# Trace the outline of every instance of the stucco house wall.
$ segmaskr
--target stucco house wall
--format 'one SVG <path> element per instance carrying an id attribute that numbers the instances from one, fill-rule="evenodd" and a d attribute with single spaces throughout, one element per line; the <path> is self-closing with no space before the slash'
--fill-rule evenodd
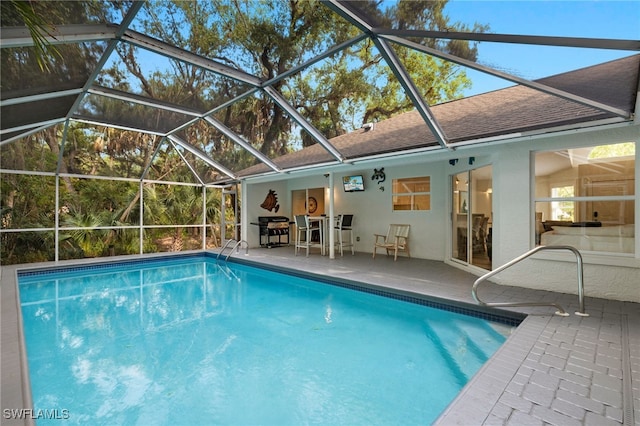
<path id="1" fill-rule="evenodd" d="M 390 223 L 411 223 L 411 257 L 444 261 L 479 275 L 487 271 L 451 260 L 451 176 L 463 171 L 489 165 L 493 167 L 493 268 L 500 266 L 534 247 L 534 209 L 535 187 L 533 178 L 532 153 L 541 150 L 552 150 L 631 141 L 640 142 L 640 126 L 627 124 L 609 128 L 575 131 L 540 137 L 522 138 L 498 145 L 460 149 L 446 153 L 425 153 L 408 157 L 370 160 L 351 165 L 340 165 L 286 176 L 266 177 L 245 182 L 243 186 L 243 220 L 256 223 L 258 216 L 278 215 L 287 216 L 292 220 L 291 192 L 308 188 L 329 188 L 329 174 L 333 174 L 334 214 L 354 213 L 354 235 L 360 240 L 356 242 L 356 251 L 372 253 L 374 233 L 384 233 Z M 636 238 L 635 256 L 583 254 L 586 296 L 640 302 L 640 238 Z M 541 253 L 496 276 L 494 281 L 502 284 L 577 294 L 577 270 L 574 254 L 554 251 Z M 392 179 L 416 176 L 431 176 L 431 211 L 392 211 Z M 365 179 L 366 191 L 346 194 L 341 186 L 342 176 L 361 173 Z M 265 210 L 259 206 L 270 189 L 276 192 L 280 206 L 278 212 Z M 259 245 L 257 226 L 245 227 L 245 238 L 253 248 Z M 370 179 L 375 170 L 384 167 L 386 181 L 380 184 Z M 640 221 L 640 203 L 636 198 L 635 219 L 637 237 Z M 324 212 L 329 215 L 330 197 L 327 189 L 324 196 Z M 454 166 L 448 162 L 454 158 L 459 160 Z M 636 166 L 636 183 L 640 173 L 640 168 Z M 473 165 L 469 165 L 468 157 L 474 157 Z M 248 200 L 260 200 L 247 205 Z"/>
<path id="2" fill-rule="evenodd" d="M 636 124 L 600 130 L 585 131 L 538 138 L 528 143 L 507 144 L 494 152 L 494 231 L 493 238 L 494 268 L 501 265 L 532 248 L 534 221 L 533 211 L 534 187 L 532 174 L 531 153 L 535 151 L 551 150 L 634 141 L 636 145 L 636 160 L 635 179 L 637 183 L 640 176 L 638 144 L 640 140 L 640 127 Z M 585 295 L 595 297 L 640 302 L 640 251 L 638 226 L 640 222 L 640 199 L 636 196 L 635 213 L 635 255 L 610 255 L 583 253 Z M 553 252 L 539 254 L 496 276 L 495 281 L 504 284 L 573 294 L 577 293 L 577 270 L 575 256 L 569 252 Z"/>

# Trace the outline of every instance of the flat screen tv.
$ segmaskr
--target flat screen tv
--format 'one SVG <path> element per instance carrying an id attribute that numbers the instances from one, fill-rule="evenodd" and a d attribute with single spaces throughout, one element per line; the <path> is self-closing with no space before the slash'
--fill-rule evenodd
<path id="1" fill-rule="evenodd" d="M 352 176 L 344 176 L 343 181 L 344 191 L 348 192 L 365 191 L 363 176 L 361 175 L 354 175 Z"/>

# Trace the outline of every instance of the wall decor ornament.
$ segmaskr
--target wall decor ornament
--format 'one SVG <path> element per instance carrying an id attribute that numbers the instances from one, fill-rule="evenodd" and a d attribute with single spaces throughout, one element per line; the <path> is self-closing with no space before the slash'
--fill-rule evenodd
<path id="1" fill-rule="evenodd" d="M 315 213 L 317 209 L 318 205 L 317 200 L 313 197 L 309 197 L 308 202 L 308 209 L 309 213 Z"/>
<path id="2" fill-rule="evenodd" d="M 260 206 L 265 209 L 269 211 L 273 211 L 275 209 L 276 214 L 277 213 L 279 209 L 279 207 L 277 195 L 275 191 L 270 189 L 264 201 Z"/>
<path id="3" fill-rule="evenodd" d="M 382 183 L 386 180 L 386 176 L 384 172 L 384 167 L 383 167 L 379 169 L 380 170 L 374 168 L 374 174 L 373 174 L 371 179 L 373 180 L 377 180 L 378 185 Z"/>

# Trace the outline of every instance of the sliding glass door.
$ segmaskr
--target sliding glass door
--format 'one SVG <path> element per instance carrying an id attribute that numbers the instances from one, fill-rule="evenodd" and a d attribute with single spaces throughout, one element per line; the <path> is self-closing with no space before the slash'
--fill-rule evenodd
<path id="1" fill-rule="evenodd" d="M 489 270 L 491 269 L 492 211 L 492 166 L 486 166 L 481 168 L 466 171 L 452 176 L 452 246 L 452 259 Z"/>

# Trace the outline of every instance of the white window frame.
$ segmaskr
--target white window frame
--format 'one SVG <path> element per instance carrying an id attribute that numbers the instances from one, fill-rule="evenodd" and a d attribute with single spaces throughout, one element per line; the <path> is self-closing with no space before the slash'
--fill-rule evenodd
<path id="1" fill-rule="evenodd" d="M 541 202 L 568 201 L 578 202 L 599 201 L 634 201 L 634 234 L 635 238 L 634 253 L 582 251 L 582 256 L 585 264 L 596 264 L 612 266 L 640 267 L 640 197 L 637 192 L 640 172 L 638 161 L 640 157 L 640 141 L 631 140 L 621 142 L 633 142 L 636 146 L 634 159 L 635 163 L 634 177 L 635 187 L 634 195 L 608 196 L 545 197 L 533 195 L 531 209 L 531 240 L 532 248 L 535 247 L 535 216 L 537 203 Z M 588 148 L 602 145 L 615 144 L 620 142 L 609 141 L 603 141 L 597 144 L 583 145 L 572 147 L 559 147 L 555 149 L 545 149 L 531 152 L 531 182 L 532 194 L 536 194 L 535 160 L 538 153 L 560 151 L 574 148 Z M 552 260 L 564 260 L 575 262 L 575 258 L 571 253 L 555 252 L 540 252 L 535 255 L 536 258 Z"/>
<path id="2" fill-rule="evenodd" d="M 397 193 L 392 191 L 392 211 L 395 212 L 407 212 L 430 211 L 431 209 L 431 191 L 411 192 L 405 192 Z M 394 197 L 411 197 L 410 209 L 395 209 Z M 415 204 L 415 196 L 429 196 L 429 209 L 418 209 L 414 208 Z M 396 182 L 398 181 L 416 179 L 428 179 L 429 183 L 429 187 L 431 190 L 431 176 L 429 175 L 427 176 L 416 176 L 400 178 L 396 178 L 392 180 L 392 190 L 396 186 Z"/>

